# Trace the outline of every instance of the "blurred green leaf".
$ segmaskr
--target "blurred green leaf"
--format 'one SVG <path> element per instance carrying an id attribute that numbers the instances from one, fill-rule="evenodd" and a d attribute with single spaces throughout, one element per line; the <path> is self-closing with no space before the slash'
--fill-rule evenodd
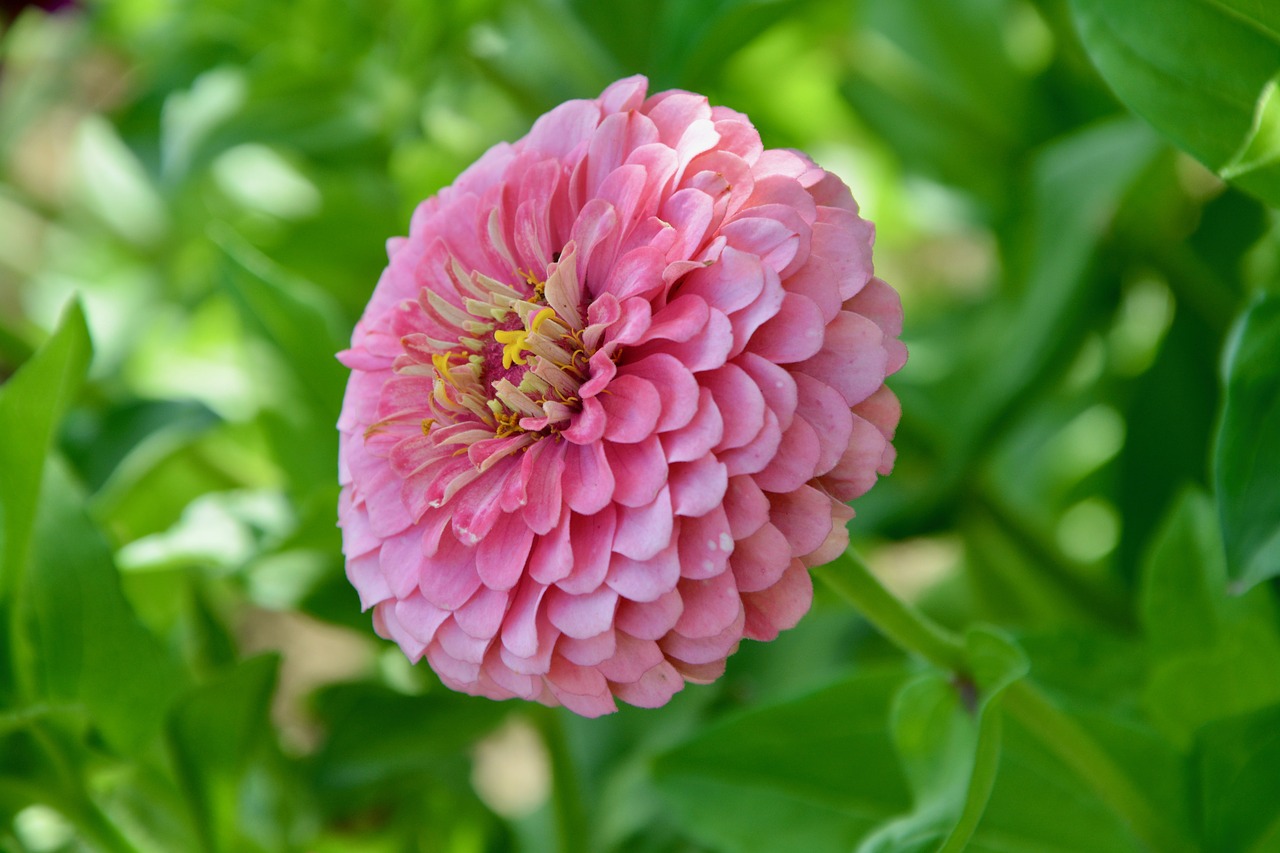
<path id="1" fill-rule="evenodd" d="M 1280 472 L 1280 382 L 1280 296 L 1271 296 L 1255 302 L 1245 314 L 1229 342 L 1225 360 L 1225 401 L 1214 454 L 1215 488 L 1226 551 L 1228 574 L 1239 590 L 1247 589 L 1263 580 L 1280 575 L 1280 489 L 1275 488 Z"/>
<path id="2" fill-rule="evenodd" d="M 1092 59 L 1122 101 L 1176 143 L 1211 168 L 1275 205 L 1280 205 L 1280 133 L 1280 109 L 1271 97 L 1280 68 L 1280 12 L 1275 4 L 1254 0 L 1130 0 L 1121 4 L 1102 0 L 1071 0 L 1082 39 Z"/>
<path id="3" fill-rule="evenodd" d="M 310 762 L 311 777 L 322 803 L 335 815 L 349 815 L 399 790 L 420 795 L 424 785 L 450 771 L 463 771 L 446 777 L 465 776 L 464 750 L 515 710 L 511 705 L 443 691 L 420 696 L 407 696 L 377 685 L 356 683 L 331 686 L 314 697 L 315 715 L 328 735 Z"/>
<path id="4" fill-rule="evenodd" d="M 47 453 L 57 424 L 82 383 L 91 357 L 91 345 L 83 312 L 78 302 L 72 302 L 65 311 L 58 328 L 44 345 L 0 390 L 0 468 L 4 473 L 5 486 L 0 491 L 0 542 L 3 546 L 0 563 L 0 601 L 4 601 L 12 592 L 23 573 Z"/>
<path id="5" fill-rule="evenodd" d="M 215 223 L 211 227 L 211 237 L 226 254 L 229 262 L 226 281 L 249 327 L 255 329 L 279 351 L 299 382 L 299 389 L 307 395 L 306 400 L 323 413 L 336 413 L 340 405 L 345 374 L 334 355 L 346 345 L 338 312 L 327 296 L 313 286 L 283 270 L 223 223 Z"/>
<path id="6" fill-rule="evenodd" d="M 1221 542 L 1208 499 L 1191 492 L 1173 507 L 1147 558 L 1143 578 L 1142 603 L 1143 622 L 1155 658 L 1144 696 L 1152 721 L 1176 743 L 1187 745 L 1197 728 L 1216 719 L 1246 712 L 1280 701 L 1280 643 L 1273 604 L 1264 587 L 1242 597 L 1228 598 Z"/>
<path id="7" fill-rule="evenodd" d="M 991 629 L 979 625 L 966 634 L 966 655 L 974 680 L 956 680 L 941 671 L 924 674 L 901 688 L 895 700 L 891 718 L 894 742 L 914 792 L 914 811 L 880 827 L 859 845 L 857 853 L 903 853 L 928 850 L 963 851 L 983 815 L 1000 761 L 1003 722 L 997 703 L 1002 691 L 1027 672 L 1027 658 L 1013 641 Z"/>
<path id="8" fill-rule="evenodd" d="M 1017 45 L 1007 35 L 1015 5 L 1004 0 L 867 0 L 857 5 L 858 24 L 845 51 L 851 78 L 841 86 L 841 93 L 904 161 L 908 168 L 965 188 L 998 211 L 1013 197 L 1007 184 L 1013 176 L 1006 170 L 991 168 L 991 163 L 1010 157 L 1030 143 L 1031 107 L 1029 76 L 1010 53 L 1013 47 L 1036 49 L 1025 32 Z"/>
<path id="9" fill-rule="evenodd" d="M 1172 508 L 1154 540 L 1144 563 L 1140 605 L 1143 628 L 1154 655 L 1158 658 L 1171 657 L 1185 651 L 1211 646 L 1220 634 L 1219 602 L 1225 587 L 1226 577 L 1220 546 L 1220 539 L 1211 503 L 1207 497 L 1197 491 L 1186 491 Z"/>
<path id="10" fill-rule="evenodd" d="M 1276 807 L 1276 768 L 1280 766 L 1280 704 L 1248 714 L 1211 723 L 1197 733 L 1194 757 L 1204 849 L 1218 851 L 1249 851 L 1260 853 L 1280 849 L 1280 812 Z"/>
<path id="11" fill-rule="evenodd" d="M 144 629 L 123 597 L 109 545 L 93 524 L 83 506 L 84 496 L 61 464 L 51 460 L 39 504 L 32 553 L 32 570 L 27 579 L 25 624 L 33 647 L 39 651 L 36 663 L 42 697 L 48 701 L 83 703 L 91 722 L 115 750 L 135 754 L 148 746 L 157 734 L 170 701 L 182 684 L 182 675 L 155 638 Z"/>
<path id="12" fill-rule="evenodd" d="M 849 851 L 861 836 L 884 820 L 908 808 L 909 795 L 886 731 L 889 706 L 903 679 L 903 670 L 866 671 L 829 687 L 792 700 L 760 706 L 703 729 L 655 760 L 655 784 L 690 835 L 706 843 L 728 851 Z"/>
<path id="13" fill-rule="evenodd" d="M 269 706 L 276 682 L 279 659 L 273 655 L 264 655 L 240 662 L 230 671 L 192 689 L 177 700 L 169 717 L 166 731 L 168 751 L 181 787 L 188 800 L 198 835 L 205 851 L 245 849 L 236 841 L 241 777 L 254 747 L 272 730 L 268 718 Z"/>

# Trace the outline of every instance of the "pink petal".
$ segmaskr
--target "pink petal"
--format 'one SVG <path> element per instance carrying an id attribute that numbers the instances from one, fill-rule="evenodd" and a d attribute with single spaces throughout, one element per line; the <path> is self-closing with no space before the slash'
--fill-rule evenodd
<path id="1" fill-rule="evenodd" d="M 584 595 L 572 595 L 560 589 L 552 587 L 545 598 L 548 618 L 566 636 L 578 639 L 585 639 L 599 635 L 611 626 L 618 601 L 618 594 L 607 587 L 598 589 Z"/>
<path id="2" fill-rule="evenodd" d="M 618 629 L 640 640 L 659 640 L 676 624 L 683 610 L 683 603 L 674 583 L 671 589 L 652 601 L 643 602 L 632 599 L 624 599 L 620 601 L 615 623 Z"/>
<path id="3" fill-rule="evenodd" d="M 634 681 L 613 684 L 613 692 L 621 700 L 636 707 L 655 708 L 665 705 L 684 685 L 684 680 L 671 664 L 664 660 L 646 672 L 638 679 Z"/>
<path id="4" fill-rule="evenodd" d="M 765 423 L 765 400 L 759 388 L 748 374 L 741 368 L 731 363 L 717 370 L 701 374 L 701 385 L 711 392 L 724 424 L 724 435 L 715 449 L 719 451 L 746 445 L 759 434 Z"/>
<path id="5" fill-rule="evenodd" d="M 395 619 L 399 628 L 405 631 L 425 646 L 431 642 L 440 626 L 447 621 L 451 613 L 435 606 L 421 596 L 414 594 L 394 602 Z"/>
<path id="6" fill-rule="evenodd" d="M 796 490 L 785 494 L 774 494 L 770 496 L 771 511 L 770 522 L 780 531 L 790 544 L 792 556 L 799 557 L 814 551 L 824 542 L 832 527 L 831 500 L 827 495 L 809 486 L 803 486 Z"/>
<path id="7" fill-rule="evenodd" d="M 594 516 L 573 515 L 570 530 L 570 541 L 572 545 L 573 563 L 570 575 L 556 584 L 565 591 L 576 594 L 584 594 L 598 588 L 605 580 L 612 555 L 612 546 L 616 525 L 616 509 L 610 506 Z"/>
<path id="8" fill-rule="evenodd" d="M 731 476 L 725 494 L 724 507 L 732 535 L 735 540 L 745 539 L 769 521 L 770 504 L 767 497 L 750 476 Z"/>
<path id="9" fill-rule="evenodd" d="M 555 526 L 562 513 L 562 480 L 565 463 L 565 451 L 559 444 L 549 441 L 538 441 L 526 450 L 521 459 L 520 478 L 524 485 L 526 502 L 523 509 L 524 522 L 537 534 L 545 534 Z"/>
<path id="10" fill-rule="evenodd" d="M 789 492 L 799 487 L 816 475 L 822 448 L 818 434 L 806 419 L 794 418 L 790 427 L 783 433 L 777 451 L 765 468 L 754 475 L 757 483 L 762 489 L 771 492 Z"/>
<path id="11" fill-rule="evenodd" d="M 819 441 L 820 451 L 816 466 L 816 474 L 824 474 L 834 467 L 850 442 L 854 416 L 840 394 L 829 385 L 805 374 L 796 373 L 794 378 L 798 391 L 798 414 L 812 426 Z"/>
<path id="12" fill-rule="evenodd" d="M 603 435 L 613 443 L 636 443 L 648 437 L 653 433 L 658 419 L 661 404 L 659 394 L 651 383 L 634 375 L 623 375 L 615 378 L 601 397 L 601 404 L 608 420 Z"/>
<path id="13" fill-rule="evenodd" d="M 490 533 L 476 548 L 475 562 L 478 575 L 486 587 L 497 590 L 507 590 L 513 587 L 524 572 L 534 535 L 521 516 L 517 515 L 503 515 Z"/>
<path id="14" fill-rule="evenodd" d="M 765 423 L 755 438 L 742 447 L 718 452 L 720 460 L 724 462 L 731 476 L 742 474 L 753 474 L 764 469 L 775 457 L 781 442 L 782 433 L 775 415 L 771 409 L 765 409 Z"/>
<path id="15" fill-rule="evenodd" d="M 796 293 L 786 293 L 778 312 L 760 327 L 750 339 L 748 349 L 769 361 L 781 364 L 800 362 L 813 356 L 824 346 L 824 323 L 822 313 L 814 302 Z"/>
<path id="16" fill-rule="evenodd" d="M 874 322 L 860 315 L 842 310 L 832 322 L 827 325 L 822 350 L 798 365 L 796 369 L 830 385 L 840 392 L 848 405 L 853 406 L 865 399 L 883 384 L 888 365 L 888 355 L 882 344 L 884 335 Z"/>
<path id="17" fill-rule="evenodd" d="M 683 428 L 662 434 L 660 438 L 668 461 L 674 463 L 698 459 L 708 453 L 721 442 L 724 434 L 724 422 L 714 397 L 708 389 L 700 387 L 698 406 L 694 417 Z"/>
<path id="18" fill-rule="evenodd" d="M 589 397 L 582 400 L 582 409 L 572 417 L 570 428 L 562 431 L 561 436 L 566 440 L 575 444 L 582 445 L 597 442 L 604 434 L 607 423 L 607 417 L 604 409 L 597 397 Z"/>
<path id="19" fill-rule="evenodd" d="M 635 508 L 619 506 L 617 527 L 614 536 L 613 551 L 636 560 L 648 560 L 667 548 L 672 539 L 673 527 L 673 514 L 669 489 L 664 485 L 649 504 Z"/>
<path id="20" fill-rule="evenodd" d="M 637 376 L 650 382 L 659 392 L 663 400 L 663 407 L 657 423 L 657 431 L 662 432 L 682 427 L 690 422 L 697 410 L 699 398 L 698 385 L 687 368 L 670 355 L 653 354 L 620 368 L 620 373 Z"/>
<path id="21" fill-rule="evenodd" d="M 732 573 L 726 572 L 709 579 L 682 579 L 678 587 L 685 609 L 673 629 L 682 636 L 695 639 L 716 636 L 731 626 L 741 613 L 742 605 Z"/>
<path id="22" fill-rule="evenodd" d="M 755 592 L 769 588 L 777 582 L 792 561 L 791 548 L 785 536 L 773 524 L 765 524 L 747 538 L 739 541 L 730 562 L 740 592 Z"/>
<path id="23" fill-rule="evenodd" d="M 726 247 L 715 262 L 702 269 L 693 271 L 680 284 L 680 293 L 699 296 L 711 306 L 729 316 L 745 308 L 758 298 L 765 288 L 765 275 L 762 263 L 757 256 L 731 247 Z"/>
<path id="24" fill-rule="evenodd" d="M 703 516 L 682 519 L 679 534 L 679 553 L 682 578 L 704 579 L 716 576 L 726 571 L 729 557 L 735 550 L 736 544 L 730 533 L 727 518 L 723 508 L 717 507 Z"/>
<path id="25" fill-rule="evenodd" d="M 677 463 L 671 466 L 669 478 L 673 510 L 678 516 L 702 516 L 721 504 L 728 484 L 727 468 L 711 454 L 689 463 Z"/>
<path id="26" fill-rule="evenodd" d="M 609 467 L 615 478 L 614 501 L 626 507 L 636 508 L 648 506 L 653 502 L 667 481 L 668 469 L 667 462 L 660 443 L 656 436 L 651 435 L 635 444 L 605 443 L 604 448 Z"/>
<path id="27" fill-rule="evenodd" d="M 778 420 L 780 428 L 784 430 L 789 427 L 797 405 L 798 399 L 796 380 L 788 370 L 751 352 L 744 352 L 735 361 L 754 381 L 764 397 L 766 404 L 774 413 Z"/>
<path id="28" fill-rule="evenodd" d="M 616 651 L 598 666 L 602 674 L 611 681 L 621 683 L 631 682 L 640 678 L 644 673 L 664 660 L 663 654 L 654 641 L 639 639 L 623 631 L 612 632 L 616 639 Z"/>
<path id="29" fill-rule="evenodd" d="M 506 592 L 498 591 L 482 586 L 466 604 L 453 611 L 453 620 L 462 631 L 475 638 L 491 638 L 497 634 L 507 610 L 510 598 Z"/>
<path id="30" fill-rule="evenodd" d="M 583 515 L 593 515 L 608 505 L 612 498 L 615 485 L 614 476 L 605 457 L 604 448 L 599 442 L 587 445 L 566 444 L 565 465 L 561 483 L 565 501 L 572 510 Z"/>
<path id="31" fill-rule="evenodd" d="M 617 633 L 611 629 L 607 629 L 596 635 L 583 639 L 562 635 L 556 645 L 556 653 L 573 663 L 583 666 L 597 666 L 615 655 L 617 650 Z"/>
<path id="32" fill-rule="evenodd" d="M 556 527 L 546 535 L 539 536 L 534 543 L 528 564 L 530 577 L 541 583 L 549 585 L 560 581 L 569 576 L 573 568 L 574 558 L 570 537 L 572 514 L 565 512 Z"/>
<path id="33" fill-rule="evenodd" d="M 482 584 L 476 569 L 474 550 L 459 543 L 453 536 L 447 534 L 442 537 L 437 552 L 433 557 L 422 559 L 417 574 L 418 588 L 427 600 L 440 608 L 452 611 L 466 603 Z"/>
<path id="34" fill-rule="evenodd" d="M 680 566 L 677 543 L 673 541 L 663 550 L 652 557 L 640 560 L 616 552 L 612 557 L 606 581 L 609 587 L 626 599 L 637 602 L 653 602 L 674 589 L 680 577 Z"/>
<path id="35" fill-rule="evenodd" d="M 763 592 L 744 593 L 742 597 L 747 616 L 744 632 L 745 636 L 755 639 L 768 641 L 776 638 L 780 631 L 794 627 L 812 604 L 812 582 L 808 572 L 799 560 L 794 560 L 783 574 L 778 583 Z"/>
<path id="36" fill-rule="evenodd" d="M 670 632 L 659 641 L 659 645 L 667 656 L 687 663 L 700 664 L 709 663 L 726 658 L 735 651 L 743 635 L 745 614 L 740 606 L 733 622 L 722 631 L 709 637 L 689 638 L 674 631 Z"/>

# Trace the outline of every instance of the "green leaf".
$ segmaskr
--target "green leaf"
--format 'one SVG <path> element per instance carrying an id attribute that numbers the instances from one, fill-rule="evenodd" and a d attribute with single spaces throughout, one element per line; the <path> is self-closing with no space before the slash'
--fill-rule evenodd
<path id="1" fill-rule="evenodd" d="M 928 672 L 905 685 L 895 700 L 892 716 L 894 742 L 915 795 L 913 811 L 882 826 L 859 845 L 858 853 L 924 850 L 958 851 L 964 849 L 981 819 L 994 783 L 1001 756 L 1002 720 L 997 699 L 1010 684 L 1025 674 L 1028 667 L 1026 656 L 1009 638 L 981 625 L 970 630 L 966 636 L 966 656 L 973 680 L 957 681 L 943 672 Z"/>
<path id="2" fill-rule="evenodd" d="M 1276 768 L 1280 766 L 1280 704 L 1253 713 L 1209 724 L 1197 734 L 1193 764 L 1196 770 L 1202 827 L 1202 842 L 1206 850 L 1267 852 L 1280 849 L 1280 813 L 1276 807 Z"/>
<path id="3" fill-rule="evenodd" d="M 1229 341 L 1225 361 L 1225 402 L 1214 455 L 1215 488 L 1227 557 L 1227 571 L 1237 590 L 1245 590 L 1266 579 L 1280 575 L 1280 489 L 1276 488 L 1280 472 L 1280 383 L 1280 296 L 1272 295 L 1253 303 Z"/>
<path id="4" fill-rule="evenodd" d="M 1109 0 L 1071 0 L 1081 37 L 1090 57 L 1121 100 L 1178 145 L 1221 174 L 1276 205 L 1280 200 L 1280 109 L 1272 96 L 1280 63 L 1280 7 L 1260 0 L 1129 0 L 1120 4 Z"/>
<path id="5" fill-rule="evenodd" d="M 1216 521 L 1211 501 L 1199 491 L 1186 491 L 1175 503 L 1155 538 L 1144 562 L 1140 602 L 1142 624 L 1152 651 L 1159 658 L 1171 657 L 1183 652 L 1212 646 L 1220 632 L 1219 603 L 1225 583 L 1225 573 Z"/>
<path id="6" fill-rule="evenodd" d="M 181 687 L 181 674 L 156 639 L 142 627 L 123 596 L 109 545 L 85 512 L 82 495 L 62 464 L 48 465 L 37 514 L 30 573 L 26 583 L 23 618 L 26 634 L 38 655 L 35 662 L 41 696 L 49 701 L 83 703 L 91 720 L 112 747 L 123 753 L 138 753 L 150 743 L 158 731 L 173 694 Z"/>
<path id="7" fill-rule="evenodd" d="M 56 331 L 44 345 L 0 390 L 0 471 L 4 471 L 4 487 L 0 492 L 0 602 L 10 595 L 23 572 L 47 453 L 57 424 L 83 381 L 91 358 L 91 345 L 83 312 L 78 302 L 72 302 L 66 309 Z"/>
<path id="8" fill-rule="evenodd" d="M 311 775 L 322 803 L 335 813 L 348 814 L 401 789 L 420 789 L 428 778 L 455 764 L 476 740 L 494 728 L 514 709 L 510 705 L 444 691 L 411 697 L 371 683 L 339 684 L 323 690 L 315 699 L 315 716 L 330 733 L 311 763 Z"/>
<path id="9" fill-rule="evenodd" d="M 216 224 L 210 227 L 212 237 L 229 259 L 227 283 L 248 326 L 255 329 L 277 349 L 295 375 L 307 401 L 324 413 L 336 413 L 341 403 L 345 372 L 335 358 L 336 351 L 346 346 L 336 308 L 323 292 L 279 267 L 226 225 Z"/>
<path id="10" fill-rule="evenodd" d="M 230 834 L 237 824 L 236 809 L 241 775 L 255 746 L 271 728 L 268 718 L 269 705 L 275 686 L 279 661 L 275 655 L 263 655 L 240 663 L 229 672 L 189 691 L 175 703 L 166 728 L 168 750 L 180 785 L 189 802 L 197 832 L 207 850 L 235 849 Z"/>
<path id="11" fill-rule="evenodd" d="M 1228 597 L 1221 542 L 1209 500 L 1198 492 L 1189 492 L 1175 505 L 1152 546 L 1144 566 L 1141 605 L 1143 625 L 1155 660 L 1143 696 L 1151 719 L 1173 742 L 1187 745 L 1199 727 L 1214 720 L 1249 711 L 1280 701 L 1280 638 L 1276 630 L 1276 615 L 1268 590 L 1263 586 L 1243 596 Z"/>
<path id="12" fill-rule="evenodd" d="M 710 846 L 739 853 L 790 849 L 810 851 L 848 851 L 868 830 L 908 807 L 908 792 L 886 732 L 886 719 L 893 696 L 904 678 L 902 669 L 862 672 L 831 686 L 795 699 L 759 707 L 704 728 L 655 760 L 655 785 L 688 832 Z"/>

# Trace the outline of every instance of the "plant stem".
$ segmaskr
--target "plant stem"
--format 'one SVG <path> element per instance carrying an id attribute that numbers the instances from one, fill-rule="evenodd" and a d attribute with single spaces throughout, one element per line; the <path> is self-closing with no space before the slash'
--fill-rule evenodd
<path id="1" fill-rule="evenodd" d="M 884 635 L 901 648 L 919 655 L 940 668 L 958 672 L 965 668 L 965 649 L 960 639 L 930 620 L 910 605 L 897 598 L 887 590 L 852 549 L 847 549 L 842 556 L 828 565 L 812 570 L 812 574 L 825 583 L 842 598 L 856 609 Z"/>
<path id="2" fill-rule="evenodd" d="M 1164 825 L 1143 794 L 1088 733 L 1025 678 L 1009 686 L 1001 698 L 1002 709 L 1038 739 L 1067 766 L 1152 850 L 1173 853 L 1190 853 L 1191 847 Z M 841 558 L 812 572 L 855 608 L 884 635 L 905 651 L 919 655 L 934 665 L 953 672 L 964 672 L 967 668 L 965 646 L 960 639 L 890 593 L 850 548 Z"/>
<path id="3" fill-rule="evenodd" d="M 559 709 L 539 708 L 535 718 L 549 754 L 552 772 L 553 802 L 560 853 L 585 853 L 589 850 L 586 814 L 582 799 L 581 787 L 576 768 L 569 746 Z"/>

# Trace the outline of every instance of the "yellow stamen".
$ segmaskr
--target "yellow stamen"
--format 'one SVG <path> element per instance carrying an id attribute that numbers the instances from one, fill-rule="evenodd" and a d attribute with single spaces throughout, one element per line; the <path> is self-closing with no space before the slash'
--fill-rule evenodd
<path id="1" fill-rule="evenodd" d="M 543 322 L 549 318 L 557 318 L 554 309 L 549 306 L 539 311 L 534 317 L 529 327 L 529 333 L 537 333 Z"/>
<path id="2" fill-rule="evenodd" d="M 453 354 L 452 352 L 431 355 L 433 365 L 440 377 L 455 387 L 459 387 L 450 372 L 450 359 Z"/>
<path id="3" fill-rule="evenodd" d="M 529 349 L 526 338 L 531 334 L 536 334 L 547 319 L 556 318 L 555 310 L 549 306 L 540 310 L 530 321 L 528 329 L 524 330 L 494 330 L 494 339 L 503 345 L 503 369 L 509 369 L 513 363 L 519 365 L 525 365 L 528 361 L 522 356 L 523 351 Z"/>
<path id="4" fill-rule="evenodd" d="M 527 363 L 521 353 L 526 347 L 526 338 L 529 333 L 525 330 L 495 330 L 494 335 L 495 340 L 503 345 L 503 369 L 509 369 L 514 364 L 523 365 Z"/>

